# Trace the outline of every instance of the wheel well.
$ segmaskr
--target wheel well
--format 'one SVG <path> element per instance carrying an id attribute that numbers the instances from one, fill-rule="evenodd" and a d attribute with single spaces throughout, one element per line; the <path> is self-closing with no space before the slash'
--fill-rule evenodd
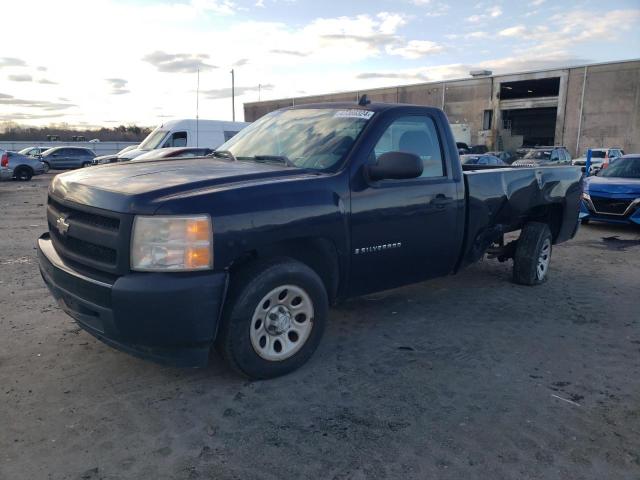
<path id="1" fill-rule="evenodd" d="M 26 165 L 22 164 L 24 165 L 19 165 L 14 168 L 14 176 L 22 170 L 25 170 L 30 171 L 31 175 L 35 174 L 34 173 L 34 171 L 32 167 L 28 165 Z"/>
<path id="2" fill-rule="evenodd" d="M 338 257 L 335 245 L 330 240 L 322 238 L 309 238 L 305 237 L 276 243 L 261 247 L 249 252 L 232 262 L 229 271 L 232 277 L 240 270 L 257 261 L 271 258 L 284 257 L 292 258 L 303 263 L 315 271 L 324 283 L 330 302 L 334 301 L 337 296 L 340 279 L 340 270 L 338 262 Z"/>
<path id="3" fill-rule="evenodd" d="M 525 222 L 533 221 L 545 223 L 549 226 L 554 243 L 558 236 L 562 225 L 564 210 L 562 205 L 558 203 L 553 203 L 548 205 L 537 207 L 532 210 L 526 215 Z"/>

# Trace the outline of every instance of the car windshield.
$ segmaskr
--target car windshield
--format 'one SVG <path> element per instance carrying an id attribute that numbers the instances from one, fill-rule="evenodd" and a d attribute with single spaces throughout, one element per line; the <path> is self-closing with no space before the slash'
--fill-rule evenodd
<path id="1" fill-rule="evenodd" d="M 640 157 L 634 157 L 630 158 L 621 158 L 607 168 L 599 172 L 597 176 L 606 177 L 614 177 L 627 178 L 640 179 Z"/>
<path id="2" fill-rule="evenodd" d="M 28 155 L 33 149 L 33 147 L 28 147 L 19 151 L 18 153 L 25 155 Z"/>
<path id="3" fill-rule="evenodd" d="M 605 158 L 606 154 L 605 156 L 606 152 L 605 151 L 597 150 L 592 150 L 592 154 L 591 157 L 594 158 Z M 584 156 L 586 158 L 588 154 L 588 151 L 585 151 Z"/>
<path id="4" fill-rule="evenodd" d="M 540 159 L 545 160 L 550 158 L 551 154 L 551 150 L 532 150 L 527 153 L 526 154 L 523 158 L 528 159 Z"/>
<path id="5" fill-rule="evenodd" d="M 361 109 L 317 109 L 310 108 L 277 111 L 266 115 L 243 130 L 221 146 L 218 151 L 227 152 L 239 160 L 269 161 L 283 163 L 292 166 L 317 170 L 329 170 L 337 168 L 374 112 Z"/>
<path id="6" fill-rule="evenodd" d="M 158 127 L 150 133 L 143 141 L 138 148 L 142 150 L 149 150 L 153 149 L 158 148 L 162 141 L 165 137 L 168 132 L 167 130 L 163 130 Z"/>

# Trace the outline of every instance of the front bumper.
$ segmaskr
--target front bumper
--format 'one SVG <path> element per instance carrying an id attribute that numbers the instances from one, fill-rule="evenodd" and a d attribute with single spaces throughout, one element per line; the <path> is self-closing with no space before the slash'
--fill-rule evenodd
<path id="1" fill-rule="evenodd" d="M 636 224 L 640 225 L 640 206 L 625 215 L 620 215 L 608 214 L 596 212 L 594 208 L 583 199 L 581 199 L 579 215 L 579 220 L 590 220 L 618 224 Z"/>
<path id="2" fill-rule="evenodd" d="M 99 279 L 79 271 L 64 261 L 57 253 L 47 232 L 38 239 L 37 247 L 40 270 L 45 283 L 64 311 L 76 320 L 81 327 L 108 345 L 143 358 L 174 366 L 189 367 L 206 366 L 210 349 L 215 336 L 226 288 L 227 277 L 226 273 L 133 273 L 110 280 Z"/>

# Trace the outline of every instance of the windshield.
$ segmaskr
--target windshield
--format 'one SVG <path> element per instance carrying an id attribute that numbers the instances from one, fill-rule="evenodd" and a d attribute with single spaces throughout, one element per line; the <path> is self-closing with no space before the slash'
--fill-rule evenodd
<path id="1" fill-rule="evenodd" d="M 32 150 L 36 150 L 31 147 L 27 147 L 19 151 L 18 153 L 25 155 L 28 155 Z"/>
<path id="2" fill-rule="evenodd" d="M 228 141 L 219 147 L 218 151 L 228 151 L 239 160 L 277 161 L 301 168 L 320 170 L 329 170 L 338 166 L 340 162 L 350 150 L 354 142 L 374 112 L 360 109 L 299 109 L 278 111 L 268 114 L 241 131 Z"/>
<path id="3" fill-rule="evenodd" d="M 52 147 L 42 152 L 42 156 L 47 156 L 56 151 L 61 147 Z"/>
<path id="4" fill-rule="evenodd" d="M 640 157 L 634 157 L 630 158 L 621 158 L 607 168 L 599 172 L 597 176 L 606 177 L 614 177 L 627 178 L 640 179 Z"/>
<path id="5" fill-rule="evenodd" d="M 138 148 L 142 150 L 149 150 L 153 149 L 158 148 L 164 138 L 168 132 L 167 130 L 163 130 L 158 127 L 150 133 L 143 141 Z"/>
<path id="6" fill-rule="evenodd" d="M 606 152 L 605 151 L 597 150 L 592 150 L 592 158 L 605 158 L 606 154 Z M 585 151 L 584 155 L 585 159 L 588 155 L 588 151 Z"/>
<path id="7" fill-rule="evenodd" d="M 526 154 L 523 158 L 528 159 L 533 159 L 546 160 L 550 158 L 551 154 L 551 150 L 532 150 L 527 153 Z"/>

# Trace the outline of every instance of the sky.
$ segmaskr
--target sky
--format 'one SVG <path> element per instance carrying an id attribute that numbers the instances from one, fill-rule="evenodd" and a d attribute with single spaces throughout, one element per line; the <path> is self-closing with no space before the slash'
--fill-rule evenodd
<path id="1" fill-rule="evenodd" d="M 199 69 L 199 118 L 231 120 L 231 68 L 235 71 L 236 99 L 236 120 L 243 120 L 243 102 L 390 86 L 466 77 L 471 69 L 488 69 L 500 73 L 628 59 L 640 57 L 640 0 L 578 1 L 550 0 L 501 1 L 391 0 L 54 0 L 12 0 L 3 3 L 0 49 L 0 120 L 36 125 L 64 122 L 74 126 L 156 125 L 168 118 L 193 118 L 196 114 L 197 73 Z"/>

